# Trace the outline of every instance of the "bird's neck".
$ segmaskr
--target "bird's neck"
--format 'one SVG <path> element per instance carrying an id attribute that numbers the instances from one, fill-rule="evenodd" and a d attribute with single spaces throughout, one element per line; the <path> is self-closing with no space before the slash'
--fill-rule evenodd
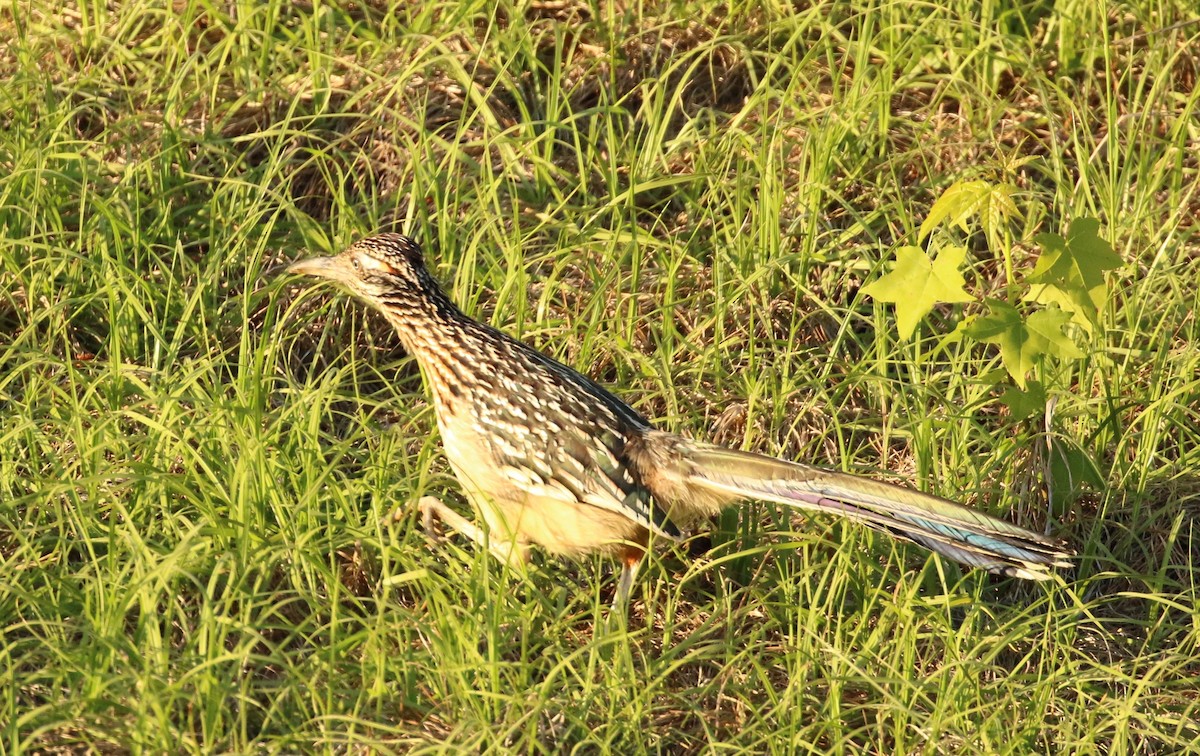
<path id="1" fill-rule="evenodd" d="M 465 314 L 438 288 L 420 297 L 389 301 L 382 311 L 393 326 L 403 346 L 418 362 L 426 376 L 435 399 L 441 404 L 451 403 L 464 395 L 472 383 L 471 376 L 478 367 L 471 355 L 476 351 L 471 348 L 478 340 L 479 335 L 488 329 Z"/>

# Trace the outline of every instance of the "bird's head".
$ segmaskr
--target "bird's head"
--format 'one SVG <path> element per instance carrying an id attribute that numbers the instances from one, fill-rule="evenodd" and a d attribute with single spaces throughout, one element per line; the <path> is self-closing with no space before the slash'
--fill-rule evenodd
<path id="1" fill-rule="evenodd" d="M 341 284 L 352 293 L 377 306 L 401 304 L 397 300 L 415 300 L 425 297 L 440 297 L 440 291 L 435 281 L 425 268 L 419 245 L 409 237 L 393 233 L 382 233 L 359 240 L 337 255 L 329 257 L 315 257 L 295 262 L 287 267 L 286 272 L 324 278 Z"/>

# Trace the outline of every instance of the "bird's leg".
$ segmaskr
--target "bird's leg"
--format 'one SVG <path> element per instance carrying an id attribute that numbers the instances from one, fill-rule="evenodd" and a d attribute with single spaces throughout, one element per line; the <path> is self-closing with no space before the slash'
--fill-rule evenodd
<path id="1" fill-rule="evenodd" d="M 622 568 L 613 602 L 613 611 L 620 610 L 624 611 L 628 609 L 630 592 L 637 574 L 640 568 L 644 552 L 639 550 L 629 549 L 622 555 Z"/>
<path id="2" fill-rule="evenodd" d="M 522 566 L 529 561 L 529 547 L 513 539 L 500 540 L 494 532 L 486 533 L 474 523 L 468 520 L 447 506 L 435 496 L 423 496 L 418 503 L 418 508 L 422 516 L 422 527 L 428 532 L 433 532 L 433 521 L 435 516 L 451 529 L 468 538 L 481 547 L 487 548 L 500 562 L 511 566 Z"/>

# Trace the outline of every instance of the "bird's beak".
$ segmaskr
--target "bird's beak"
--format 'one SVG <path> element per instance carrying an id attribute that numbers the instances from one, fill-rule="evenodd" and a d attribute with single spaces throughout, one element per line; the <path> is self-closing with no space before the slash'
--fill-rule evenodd
<path id="1" fill-rule="evenodd" d="M 316 257 L 298 261 L 291 264 L 286 268 L 286 273 L 312 276 L 321 278 L 337 280 L 344 278 L 346 273 L 344 264 L 338 258 L 330 257 Z"/>

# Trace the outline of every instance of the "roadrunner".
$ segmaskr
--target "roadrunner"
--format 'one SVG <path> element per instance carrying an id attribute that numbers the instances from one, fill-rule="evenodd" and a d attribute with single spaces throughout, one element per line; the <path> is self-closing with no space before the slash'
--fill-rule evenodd
<path id="1" fill-rule="evenodd" d="M 965 564 L 999 574 L 1035 580 L 1050 578 L 1052 567 L 1070 567 L 1070 553 L 1048 538 L 944 499 L 894 485 L 696 441 L 656 429 L 636 411 L 589 378 L 489 326 L 469 318 L 444 294 L 424 265 L 419 245 L 403 235 L 384 233 L 360 240 L 338 255 L 294 262 L 287 271 L 335 281 L 383 313 L 421 369 L 434 400 L 437 423 L 449 461 L 485 530 L 430 496 L 417 504 L 427 528 L 435 517 L 506 562 L 526 562 L 532 544 L 568 557 L 600 552 L 617 557 L 623 564 L 616 601 L 624 603 L 651 536 L 677 540 L 683 528 L 712 516 L 741 499 L 756 499 L 841 515 Z"/>

